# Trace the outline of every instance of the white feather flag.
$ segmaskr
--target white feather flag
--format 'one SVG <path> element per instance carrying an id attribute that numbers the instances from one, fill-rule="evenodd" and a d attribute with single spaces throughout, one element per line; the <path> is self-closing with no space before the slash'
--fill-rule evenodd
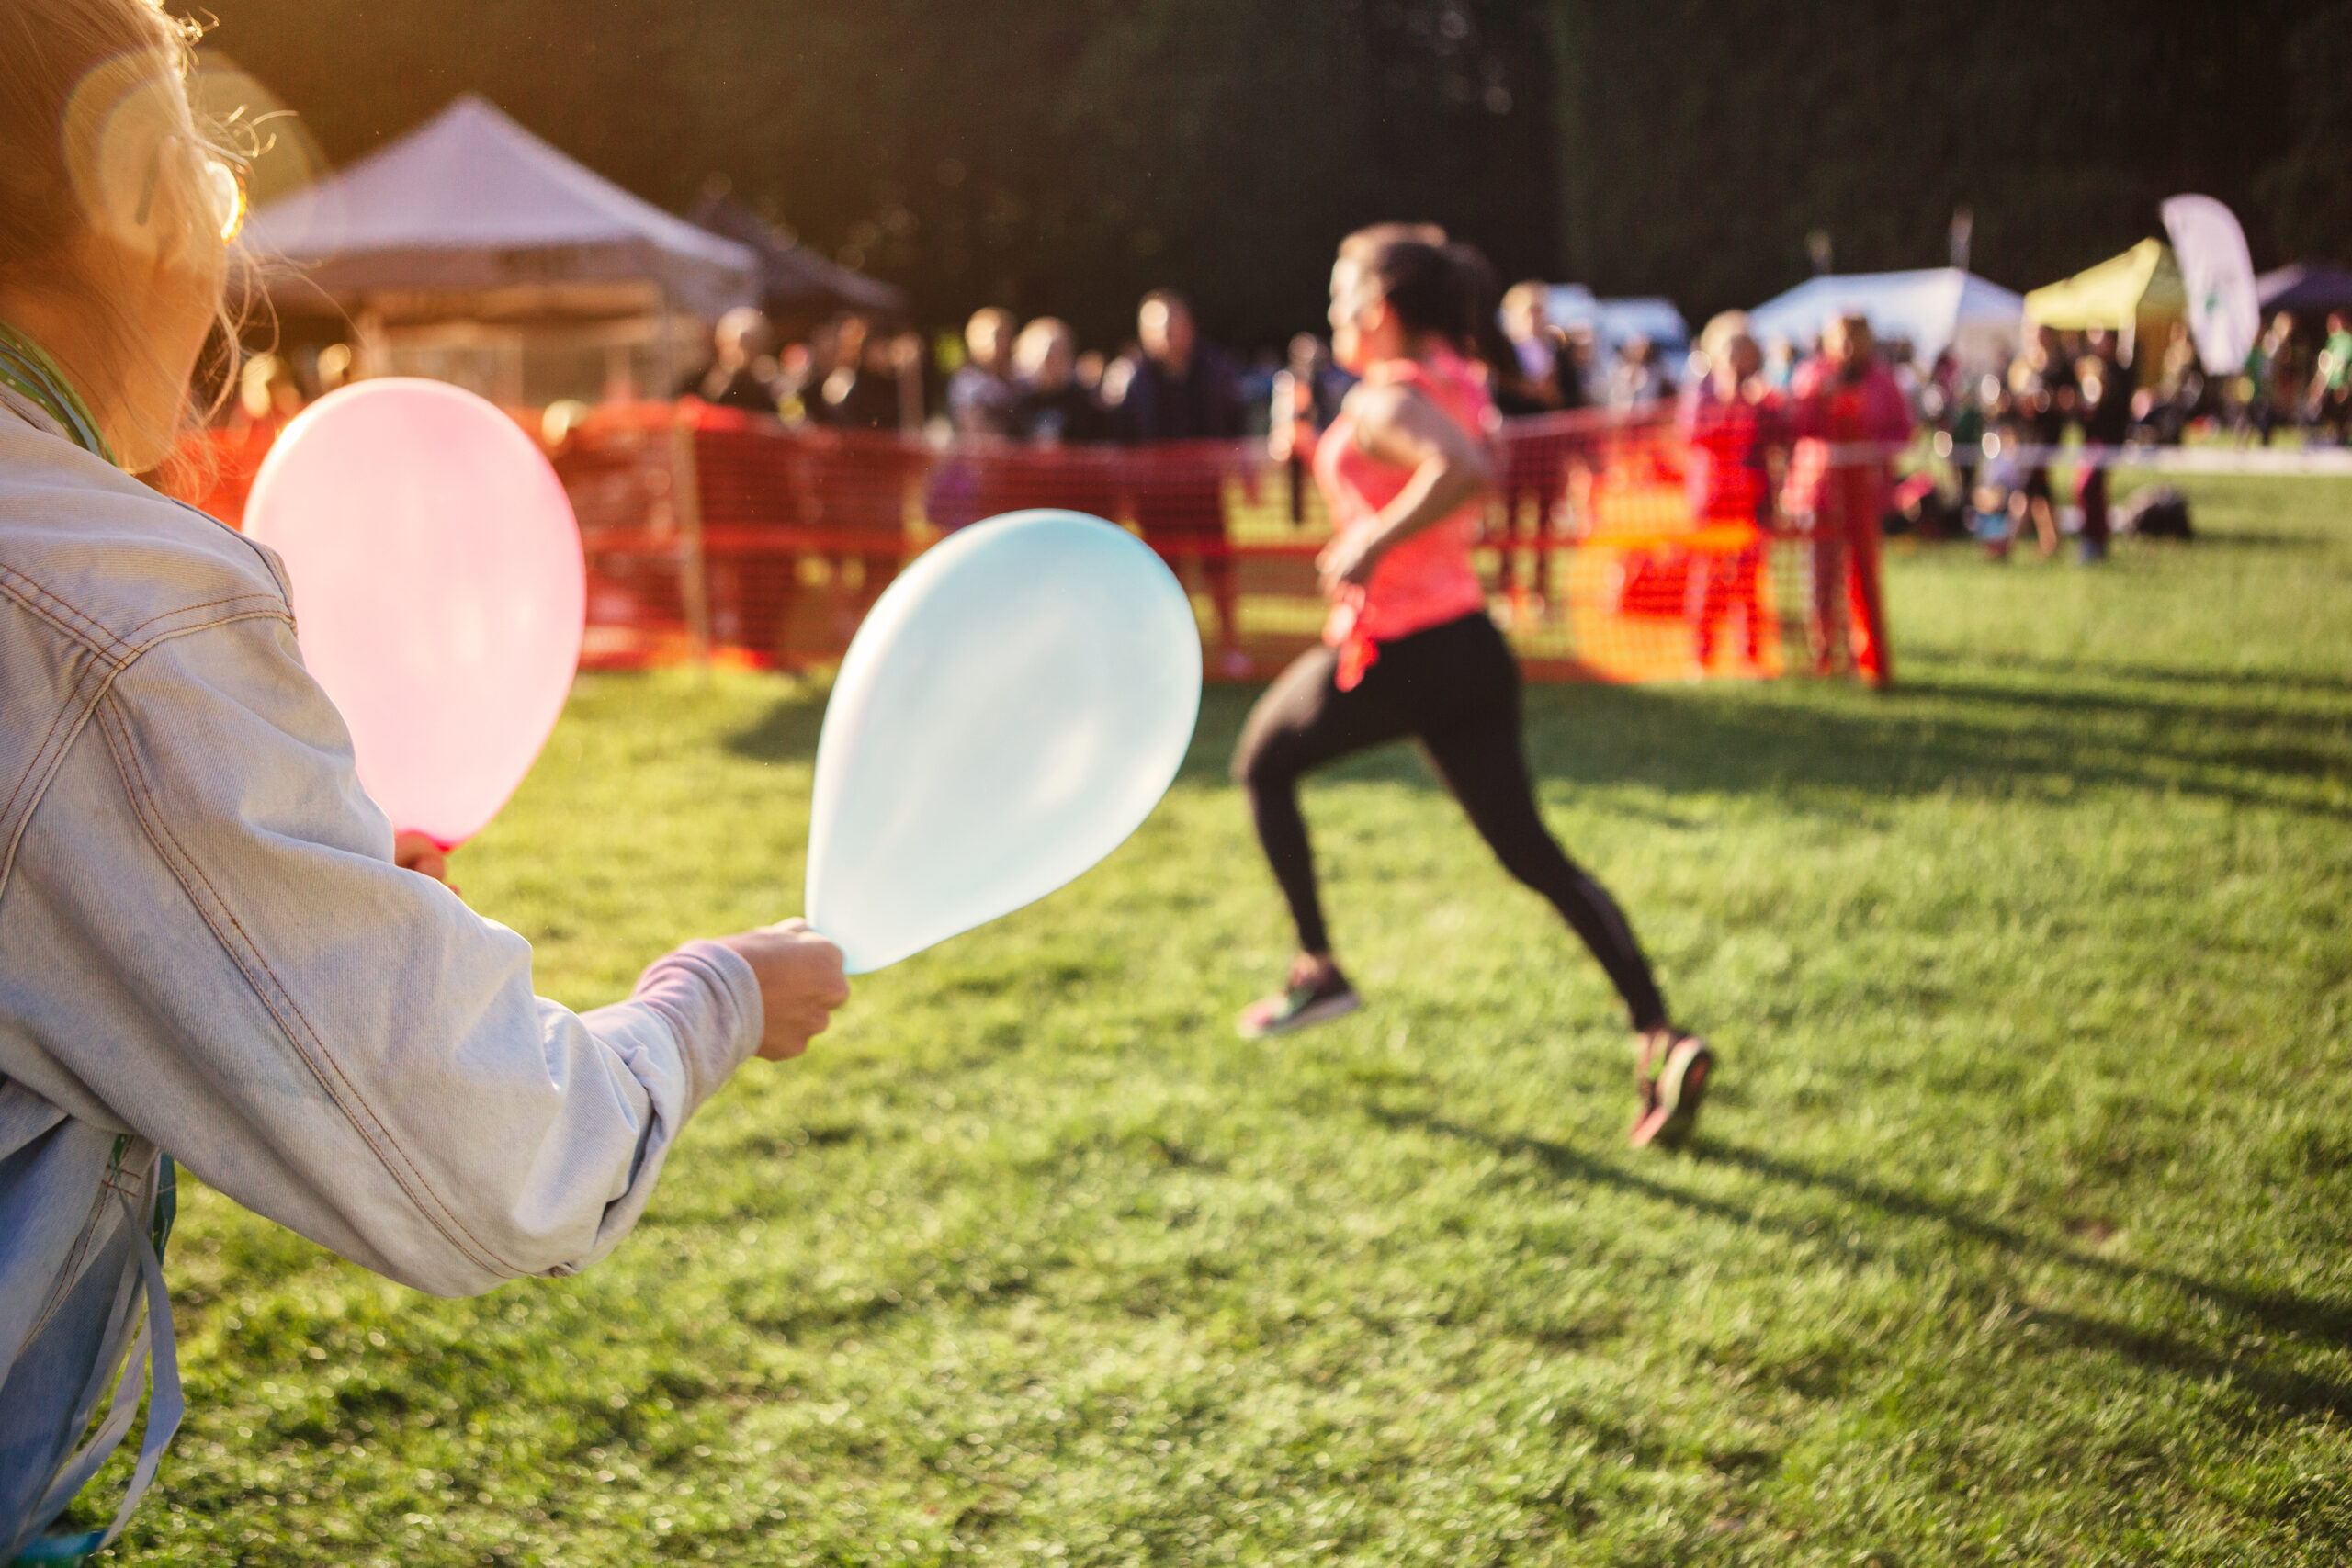
<path id="1" fill-rule="evenodd" d="M 2208 374 L 2234 374 L 2243 368 L 2259 332 L 2259 311 L 2255 277 L 2243 230 L 2228 208 L 2213 197 L 2183 194 L 2162 203 L 2162 215 L 2174 247 L 2188 299 L 2190 329 Z"/>

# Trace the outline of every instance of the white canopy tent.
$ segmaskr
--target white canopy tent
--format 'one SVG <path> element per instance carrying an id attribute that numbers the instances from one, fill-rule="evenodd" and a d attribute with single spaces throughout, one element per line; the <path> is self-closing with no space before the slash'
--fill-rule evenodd
<path id="1" fill-rule="evenodd" d="M 2017 355 L 2021 345 L 2024 302 L 2020 296 L 1964 270 L 1949 267 L 1874 274 L 1818 276 L 1749 311 L 1750 330 L 1759 343 L 1784 337 L 1801 348 L 1815 340 L 1830 320 L 1851 312 L 1864 315 L 1881 341 L 1907 340 L 1922 365 L 1950 348 L 1964 370 L 1973 373 L 2002 370 Z"/>
<path id="2" fill-rule="evenodd" d="M 1550 322 L 1565 331 L 1588 333 L 1593 339 L 1597 356 L 1605 362 L 1620 344 L 1635 336 L 1645 337 L 1663 350 L 1679 350 L 1690 343 L 1688 324 L 1670 299 L 1654 297 L 1599 299 L 1582 285 L 1560 285 L 1550 288 L 1545 299 L 1545 314 Z"/>
<path id="3" fill-rule="evenodd" d="M 512 351 L 514 385 L 479 389 L 523 401 L 522 350 L 530 344 L 610 355 L 650 345 L 662 396 L 707 323 L 729 308 L 759 299 L 760 260 L 749 248 L 712 234 L 641 200 L 557 151 L 479 97 L 467 95 L 416 129 L 331 177 L 258 210 L 248 228 L 250 248 L 264 260 L 262 281 L 281 312 L 302 313 L 326 302 L 358 323 L 362 373 L 431 367 L 433 356 L 492 349 Z"/>

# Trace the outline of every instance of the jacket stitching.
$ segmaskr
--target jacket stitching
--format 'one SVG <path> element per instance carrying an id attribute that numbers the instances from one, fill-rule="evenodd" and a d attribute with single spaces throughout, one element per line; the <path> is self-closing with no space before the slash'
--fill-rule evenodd
<path id="1" fill-rule="evenodd" d="M 133 656 L 142 649 L 133 641 L 141 632 L 160 623 L 175 617 L 226 605 L 254 603 L 284 610 L 286 606 L 273 594 L 253 592 L 180 606 L 150 617 L 119 634 L 120 640 L 130 648 Z M 220 624 L 216 620 L 203 623 L 209 625 Z"/>
<path id="2" fill-rule="evenodd" d="M 264 607 L 228 614 L 183 626 L 171 627 L 128 649 L 120 668 L 126 670 L 141 657 L 164 644 L 195 633 L 253 620 L 278 620 L 292 627 L 292 617 L 280 602 L 263 596 L 248 596 L 261 598 Z"/>
<path id="3" fill-rule="evenodd" d="M 470 1260 L 495 1269 L 503 1269 L 517 1275 L 523 1271 L 505 1263 L 467 1228 L 428 1189 L 422 1194 L 402 1176 L 401 1167 L 410 1165 L 404 1156 L 396 1164 L 392 1156 L 397 1147 L 385 1130 L 381 1141 L 359 1117 L 352 1114 L 351 1107 L 329 1079 L 327 1071 L 322 1069 L 321 1062 L 349 1089 L 351 1101 L 356 1101 L 379 1130 L 383 1130 L 381 1122 L 356 1084 L 352 1084 L 329 1055 L 322 1050 L 316 1058 L 301 1045 L 296 1031 L 288 1022 L 276 1002 L 256 984 L 242 961 L 236 958 L 237 948 L 226 940 L 210 914 L 162 841 L 155 841 L 155 847 L 202 916 L 245 976 L 249 986 L 314 1074 L 345 1111 L 346 1117 L 376 1153 L 405 1194 L 430 1218 L 435 1208 L 449 1213 L 450 1223 L 456 1225 L 465 1241 L 470 1241 L 481 1251 Z M 153 842 L 159 832 L 185 862 L 232 926 L 246 949 L 267 976 L 277 995 L 284 998 L 288 1008 L 301 1025 L 301 1033 L 315 1042 L 319 1037 L 266 957 L 212 884 L 175 836 L 162 822 L 162 808 L 138 763 L 127 735 L 116 734 L 122 723 L 119 715 L 110 714 L 101 726 L 119 769 L 137 797 L 149 808 L 141 813 L 142 823 Z M 435 1225 L 454 1242 L 460 1239 L 435 1218 Z"/>
<path id="4" fill-rule="evenodd" d="M 51 745 L 61 727 L 73 718 L 72 730 L 77 731 L 113 678 L 114 671 L 108 669 L 101 679 L 97 689 L 77 713 L 73 692 L 58 707 L 39 746 L 35 749 L 4 806 L 0 806 L 0 823 L 8 823 L 16 814 L 19 801 L 26 799 L 36 773 L 52 773 L 64 750 L 61 748 L 51 756 Z M 0 854 L 0 887 L 5 886 L 23 825 L 19 821 L 10 834 L 5 854 Z M 86 672 L 74 684 L 75 693 L 90 682 L 91 672 Z M 48 768 L 43 770 L 43 758 L 49 759 Z M 28 818 L 30 812 L 28 802 L 25 815 Z"/>
<path id="5" fill-rule="evenodd" d="M 47 1326 L 85 1273 L 98 1243 L 98 1233 L 107 1205 L 107 1179 L 102 1177 L 98 1193 L 69 1255 L 51 1287 L 49 1296 L 23 1338 L 24 1345 L 31 1345 Z"/>
<path id="6" fill-rule="evenodd" d="M 5 804 L 0 804 L 0 821 L 5 821 L 13 810 L 47 752 L 60 728 L 76 707 L 70 692 L 66 700 L 59 705 L 39 745 L 35 748 Z M 87 682 L 86 674 L 74 683 L 77 689 Z"/>
<path id="7" fill-rule="evenodd" d="M 26 603 L 26 606 L 77 637 L 103 651 L 118 651 L 121 645 L 102 625 L 34 580 L 5 565 L 0 565 L 0 587 L 13 587 L 13 596 Z M 70 618 L 71 625 L 56 619 L 60 615 Z"/>
<path id="8" fill-rule="evenodd" d="M 481 1251 L 473 1260 L 490 1267 L 507 1269 L 512 1274 L 523 1271 L 506 1263 L 478 1237 L 431 1191 L 427 1183 L 422 1192 L 411 1187 L 398 1167 L 407 1167 L 423 1185 L 423 1176 L 402 1154 L 396 1167 L 392 1155 L 399 1152 L 397 1145 L 357 1086 L 349 1079 L 329 1054 L 321 1049 L 318 1060 L 313 1060 L 310 1052 L 302 1051 L 295 1032 L 287 1022 L 276 1004 L 254 985 L 248 972 L 248 983 L 288 1036 L 288 1043 L 294 1044 L 331 1094 L 334 1094 L 334 1084 L 328 1082 L 320 1066 L 322 1060 L 335 1077 L 348 1088 L 350 1095 L 383 1135 L 382 1142 L 345 1105 L 345 1114 L 384 1162 L 388 1170 L 407 1194 L 429 1217 L 435 1207 L 447 1214 L 467 1241 L 470 1241 Z M 320 1038 L 286 986 L 216 887 L 168 827 L 164 825 L 161 806 L 138 762 L 127 733 L 118 736 L 115 732 L 122 724 L 119 714 L 109 714 L 109 721 L 105 726 L 110 749 L 115 750 L 117 761 L 141 799 L 146 803 L 150 810 L 142 813 L 142 825 L 148 829 L 152 839 L 159 830 L 192 872 L 259 965 L 300 1025 L 302 1033 L 315 1043 Z M 205 908 L 176 865 L 173 865 L 174 874 L 201 912 Z M 436 1220 L 435 1224 L 447 1235 L 449 1230 Z M 168 866 L 172 864 L 171 855 L 167 852 L 164 856 Z M 205 913 L 207 924 L 214 924 L 209 913 Z M 233 959 L 235 951 L 224 939 L 223 947 L 230 947 Z M 340 1094 L 335 1096 L 339 1104 L 344 1104 Z M 160 842 L 156 844 L 160 852 L 164 848 Z M 449 1235 L 451 1240 L 458 1241 L 458 1235 Z M 216 939 L 220 935 L 215 925 Z"/>
<path id="9" fill-rule="evenodd" d="M 525 1271 L 497 1257 L 432 1190 L 393 1141 L 365 1097 L 324 1052 L 327 1067 L 350 1089 L 349 1102 L 335 1088 L 311 1052 L 301 1049 L 296 1032 L 236 955 L 236 952 L 156 834 L 160 830 L 197 875 L 301 1024 L 303 1032 L 315 1042 L 317 1034 L 250 936 L 178 840 L 162 824 L 163 811 L 129 747 L 128 734 L 119 737 L 113 731 L 120 722 L 119 715 L 110 721 L 102 716 L 100 727 L 119 772 L 144 809 L 140 812 L 143 828 L 174 876 L 232 959 L 265 1008 L 375 1153 L 404 1193 L 440 1232 L 478 1265 L 512 1275 Z M 251 594 L 189 607 L 142 622 L 140 630 L 188 610 L 259 602 L 259 607 L 168 630 L 132 649 L 108 637 L 105 644 L 93 644 L 92 636 L 107 636 L 92 622 L 90 634 L 61 620 L 50 605 L 87 624 L 87 617 L 11 569 L 0 564 L 0 592 L 18 601 L 27 610 L 99 658 L 99 668 L 85 674 L 77 688 L 96 678 L 96 684 L 86 702 L 62 703 L 42 742 L 44 751 L 70 716 L 74 733 L 94 716 L 100 716 L 119 677 L 138 657 L 168 640 L 214 627 L 254 619 L 277 619 L 292 626 L 292 616 L 283 601 L 266 594 Z M 39 752 L 11 794 L 7 811 L 14 812 L 36 772 L 43 775 L 0 857 L 0 889 L 8 882 L 15 854 L 36 804 L 70 748 L 71 736 L 66 746 L 56 748 L 47 768 L 39 767 Z M 354 1100 L 382 1134 L 381 1140 L 351 1109 Z M 403 1172 L 403 1168 L 417 1179 L 414 1186 Z"/>
<path id="10" fill-rule="evenodd" d="M 175 637 L 247 619 L 276 618 L 292 622 L 277 601 L 264 599 L 268 608 L 229 615 L 161 634 L 118 660 L 95 649 L 89 650 L 100 657 L 99 666 L 75 682 L 75 694 L 96 675 L 98 681 L 87 702 L 77 705 L 72 693 L 52 716 L 51 726 L 0 811 L 0 829 L 6 831 L 6 843 L 0 845 L 0 891 L 4 891 L 12 874 L 14 858 L 33 811 L 78 733 L 124 669 L 140 655 Z M 51 749 L 61 725 L 68 726 L 64 742 Z"/>
<path id="11" fill-rule="evenodd" d="M 193 633 L 251 620 L 277 620 L 292 626 L 292 616 L 281 602 L 267 596 L 247 596 L 248 600 L 258 597 L 263 607 L 221 615 L 186 626 L 170 628 L 130 649 L 124 662 L 126 667 L 139 657 L 165 643 Z M 225 601 L 222 603 L 240 603 L 247 601 Z"/>
<path id="12" fill-rule="evenodd" d="M 29 614 L 76 644 L 112 662 L 119 662 L 120 651 L 101 627 L 81 625 L 78 612 L 45 594 L 18 592 L 6 576 L 0 576 L 0 593 L 4 593 Z M 74 617 L 65 619 L 59 611 Z M 0 574 L 8 570 L 0 566 Z"/>
<path id="13" fill-rule="evenodd" d="M 0 590 L 28 612 L 116 666 L 122 667 L 159 642 L 185 631 L 201 630 L 236 619 L 274 615 L 294 624 L 289 604 L 279 594 L 255 592 L 178 606 L 149 617 L 117 635 L 65 600 L 15 570 L 0 564 Z M 141 643 L 130 640 L 140 633 L 166 621 L 201 611 L 244 604 L 255 607 L 234 615 L 213 617 Z"/>
<path id="14" fill-rule="evenodd" d="M 358 1088 L 322 1048 L 315 1055 L 301 1045 L 300 1036 L 317 1042 L 317 1032 L 224 898 L 163 820 L 163 813 L 125 733 L 121 716 L 109 708 L 100 726 L 126 783 L 147 809 L 141 811 L 142 825 L 170 870 L 244 976 L 255 996 L 403 1191 L 433 1224 L 479 1265 L 514 1276 L 526 1271 L 500 1258 L 431 1189 L 397 1145 Z M 185 862 L 301 1027 L 300 1037 L 272 998 L 258 984 L 174 859 L 173 851 Z M 366 1113 L 366 1121 L 352 1112 L 354 1103 Z M 413 1186 L 402 1168 L 416 1178 Z"/>
<path id="15" fill-rule="evenodd" d="M 273 553 L 243 533 L 242 528 L 233 526 L 187 502 L 170 496 L 162 496 L 164 500 L 215 529 L 226 534 L 255 557 L 277 585 L 282 597 L 290 602 L 291 587 L 284 574 L 278 570 L 272 558 Z"/>

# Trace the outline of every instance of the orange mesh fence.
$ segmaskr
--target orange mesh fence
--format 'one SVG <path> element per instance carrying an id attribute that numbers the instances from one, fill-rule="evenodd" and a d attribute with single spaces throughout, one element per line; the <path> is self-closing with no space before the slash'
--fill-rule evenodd
<path id="1" fill-rule="evenodd" d="M 169 491 L 235 528 L 242 528 L 245 505 L 257 472 L 280 427 L 273 422 L 234 429 L 207 429 L 183 435 L 177 455 L 166 465 L 164 477 Z"/>
<path id="2" fill-rule="evenodd" d="M 1051 448 L 964 441 L 944 450 L 897 434 L 814 429 L 694 403 L 605 405 L 547 448 L 578 515 L 589 574 L 587 664 L 628 668 L 703 655 L 760 667 L 801 667 L 837 660 L 873 600 L 913 555 L 954 529 L 1009 510 L 1057 506 L 1103 516 L 1134 529 L 1166 558 L 1193 594 L 1213 675 L 1265 678 L 1317 637 L 1324 615 L 1313 563 L 1331 527 L 1311 478 L 1241 441 Z M 1847 551 L 1798 527 L 1697 516 L 1688 494 L 1688 453 L 1667 412 L 1581 412 L 1509 422 L 1503 477 L 1476 556 L 1495 611 L 1532 678 L 1620 681 L 1757 676 L 1847 666 Z M 267 434 L 208 433 L 209 488 L 189 499 L 235 524 Z"/>

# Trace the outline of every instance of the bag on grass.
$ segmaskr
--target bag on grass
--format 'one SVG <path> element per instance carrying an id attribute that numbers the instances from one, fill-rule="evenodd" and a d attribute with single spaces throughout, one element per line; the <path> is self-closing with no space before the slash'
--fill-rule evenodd
<path id="1" fill-rule="evenodd" d="M 2193 536 L 2188 498 L 2177 488 L 2166 485 L 2147 485 L 2135 490 L 2116 512 L 2115 530 L 2145 538 L 2188 540 Z"/>

